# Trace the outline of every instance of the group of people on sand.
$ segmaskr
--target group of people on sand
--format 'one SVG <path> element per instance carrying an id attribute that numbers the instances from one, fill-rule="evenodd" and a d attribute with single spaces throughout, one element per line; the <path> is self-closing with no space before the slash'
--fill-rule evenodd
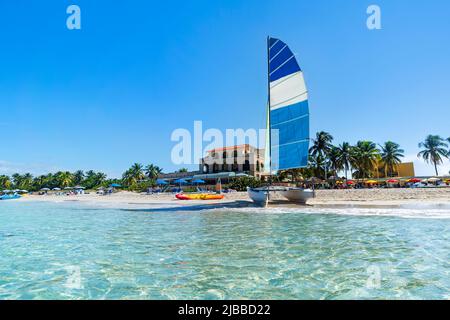
<path id="1" fill-rule="evenodd" d="M 392 183 L 387 183 L 378 182 L 374 183 L 360 182 L 352 182 L 351 183 L 331 184 L 323 184 L 314 186 L 317 189 L 378 189 L 383 188 L 381 189 L 387 188 L 385 189 L 394 188 L 437 188 L 450 187 L 450 181 L 442 181 L 434 183 L 426 182 L 413 183 L 407 182 L 400 182 L 400 181 Z"/>
<path id="2" fill-rule="evenodd" d="M 53 192 L 49 193 L 49 191 L 39 191 L 38 195 L 44 196 L 48 195 L 63 196 L 74 196 L 78 195 L 87 194 L 83 189 L 74 189 L 76 190 L 61 191 Z"/>

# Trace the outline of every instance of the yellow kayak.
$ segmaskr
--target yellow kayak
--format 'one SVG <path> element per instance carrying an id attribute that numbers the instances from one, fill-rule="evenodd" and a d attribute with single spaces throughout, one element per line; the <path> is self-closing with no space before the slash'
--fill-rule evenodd
<path id="1" fill-rule="evenodd" d="M 224 196 L 223 195 L 207 194 L 187 194 L 189 195 L 183 194 L 177 194 L 176 197 L 177 199 L 182 200 L 220 200 L 224 198 Z"/>

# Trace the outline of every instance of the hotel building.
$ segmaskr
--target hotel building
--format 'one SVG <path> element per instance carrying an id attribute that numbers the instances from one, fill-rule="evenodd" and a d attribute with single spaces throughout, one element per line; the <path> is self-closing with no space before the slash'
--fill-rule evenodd
<path id="1" fill-rule="evenodd" d="M 213 174 L 231 172 L 238 174 L 246 174 L 260 179 L 264 171 L 264 149 L 259 149 L 247 144 L 243 145 L 221 148 L 210 150 L 205 157 L 201 159 L 199 171 L 205 174 Z"/>

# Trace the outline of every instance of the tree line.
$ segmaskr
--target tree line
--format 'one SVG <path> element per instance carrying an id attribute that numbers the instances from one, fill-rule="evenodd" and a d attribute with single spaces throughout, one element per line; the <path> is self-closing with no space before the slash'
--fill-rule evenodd
<path id="1" fill-rule="evenodd" d="M 345 178 L 365 179 L 370 178 L 377 178 L 381 171 L 385 177 L 388 177 L 397 175 L 397 166 L 402 162 L 405 152 L 398 143 L 388 141 L 382 144 L 377 144 L 371 141 L 364 140 L 358 141 L 354 146 L 347 142 L 337 145 L 333 145 L 333 136 L 327 132 L 321 131 L 316 134 L 309 151 L 309 159 L 308 166 L 303 169 L 285 171 L 282 175 L 300 176 L 309 178 L 314 177 L 323 179 L 327 179 L 332 176 L 337 177 L 340 172 L 344 172 Z M 450 158 L 450 138 L 445 139 L 437 135 L 428 135 L 423 142 L 419 143 L 420 152 L 416 156 L 433 165 L 437 176 L 439 175 L 438 166 L 443 164 L 444 159 Z"/>
<path id="2" fill-rule="evenodd" d="M 401 163 L 405 153 L 398 143 L 390 141 L 378 145 L 372 141 L 362 140 L 353 145 L 347 142 L 337 145 L 333 145 L 334 138 L 330 133 L 322 131 L 316 134 L 309 151 L 309 160 L 307 168 L 290 170 L 280 173 L 278 178 L 282 180 L 288 176 L 308 178 L 315 177 L 323 179 L 327 179 L 333 176 L 337 177 L 339 173 L 343 172 L 346 178 L 364 179 L 375 178 L 380 175 L 380 169 L 386 177 L 397 175 L 396 166 Z M 152 164 L 146 166 L 136 163 L 124 172 L 121 179 L 108 179 L 106 174 L 90 170 L 86 172 L 80 170 L 73 172 L 61 171 L 35 177 L 29 173 L 22 174 L 16 173 L 10 176 L 6 175 L 0 175 L 0 189 L 16 189 L 32 191 L 37 191 L 43 188 L 65 188 L 79 185 L 89 189 L 93 189 L 103 186 L 105 187 L 117 182 L 130 190 L 140 191 L 155 186 L 158 176 L 163 172 L 162 168 Z M 423 142 L 419 143 L 420 152 L 416 156 L 433 165 L 437 176 L 439 175 L 438 167 L 443 164 L 444 159 L 450 159 L 450 138 L 445 139 L 438 135 L 428 135 Z M 188 169 L 182 169 L 178 172 L 186 172 Z"/>
<path id="3" fill-rule="evenodd" d="M 15 189 L 31 191 L 37 191 L 46 188 L 52 189 L 55 188 L 60 188 L 73 187 L 79 185 L 88 189 L 92 189 L 103 185 L 107 185 L 109 181 L 104 173 L 91 170 L 85 172 L 81 170 L 76 171 L 77 172 L 62 171 L 34 177 L 32 174 L 28 173 L 22 174 L 16 173 L 10 176 L 4 175 L 0 175 L 0 189 Z"/>
<path id="4" fill-rule="evenodd" d="M 123 174 L 121 179 L 109 179 L 105 173 L 90 170 L 86 172 L 79 170 L 74 172 L 62 171 L 34 177 L 31 173 L 20 174 L 16 173 L 10 176 L 6 175 L 0 175 L 0 190 L 13 189 L 32 191 L 38 191 L 44 188 L 52 189 L 57 188 L 63 189 L 69 187 L 81 186 L 87 189 L 95 189 L 101 187 L 107 187 L 113 184 L 120 184 L 132 190 L 144 189 L 148 186 L 155 186 L 158 175 L 162 173 L 162 168 L 151 164 L 145 167 L 141 164 L 135 163 L 127 170 Z"/>

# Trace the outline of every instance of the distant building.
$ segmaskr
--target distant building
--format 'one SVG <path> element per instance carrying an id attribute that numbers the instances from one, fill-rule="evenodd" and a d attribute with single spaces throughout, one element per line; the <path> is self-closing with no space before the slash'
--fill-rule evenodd
<path id="1" fill-rule="evenodd" d="M 191 171 L 189 172 L 180 172 L 166 173 L 162 173 L 158 175 L 158 178 L 161 179 L 166 179 L 170 180 L 183 179 L 192 178 L 193 176 L 201 174 L 201 172 L 197 171 Z"/>
<path id="2" fill-rule="evenodd" d="M 238 174 L 246 174 L 260 179 L 264 172 L 264 149 L 259 149 L 247 144 L 243 145 L 220 148 L 208 151 L 206 156 L 201 160 L 200 167 L 200 171 L 204 174 L 213 174 L 231 172 Z"/>
<path id="3" fill-rule="evenodd" d="M 405 163 L 401 163 L 395 166 L 394 168 L 394 172 L 392 176 L 393 177 L 414 177 L 415 175 L 415 170 L 414 163 L 412 162 L 409 162 Z M 391 176 L 388 177 L 385 175 L 384 164 L 381 163 L 379 166 L 378 173 L 379 174 L 378 178 L 391 178 Z"/>

